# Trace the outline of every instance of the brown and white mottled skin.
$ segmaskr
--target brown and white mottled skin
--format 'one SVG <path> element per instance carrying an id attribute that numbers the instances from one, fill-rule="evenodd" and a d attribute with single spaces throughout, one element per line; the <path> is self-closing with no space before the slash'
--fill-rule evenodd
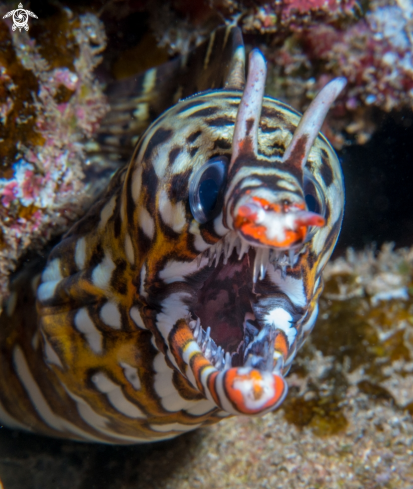
<path id="1" fill-rule="evenodd" d="M 245 86 L 243 41 L 238 29 L 221 28 L 187 60 L 179 60 L 112 87 L 113 109 L 102 129 L 99 148 L 114 153 L 131 146 L 146 121 L 159 115 L 138 141 L 129 164 L 116 173 L 104 195 L 49 253 L 46 263 L 34 262 L 16 276 L 0 322 L 0 421 L 9 426 L 60 437 L 110 443 L 135 443 L 169 438 L 233 414 L 258 415 L 276 408 L 287 394 L 284 378 L 299 347 L 310 333 L 317 315 L 317 300 L 322 288 L 321 272 L 331 254 L 340 229 L 343 210 L 343 183 L 338 159 L 326 139 L 318 134 L 324 115 L 345 82 L 339 79 L 326 88 L 309 109 L 309 115 L 300 126 L 300 115 L 289 106 L 264 95 L 265 63 L 259 51 L 252 52 L 248 79 Z M 189 184 L 209 161 L 218 156 L 227 161 L 226 180 L 221 189 L 218 213 L 204 223 L 195 219 L 189 201 Z M 319 215 L 307 209 L 308 185 L 319 201 Z M 291 244 L 282 241 L 287 230 L 296 240 Z M 197 93 L 179 102 L 175 98 Z"/>

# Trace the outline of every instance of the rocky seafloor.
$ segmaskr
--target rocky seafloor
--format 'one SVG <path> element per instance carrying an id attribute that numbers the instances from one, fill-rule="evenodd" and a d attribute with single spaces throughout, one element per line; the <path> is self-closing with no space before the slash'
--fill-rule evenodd
<path id="1" fill-rule="evenodd" d="M 372 249 L 357 253 L 349 249 L 346 258 L 338 258 L 328 266 L 326 273 L 326 287 L 320 302 L 320 316 L 310 339 L 298 355 L 288 379 L 290 393 L 279 411 L 257 418 L 235 417 L 166 442 L 126 447 L 115 447 L 56 440 L 4 429 L 0 431 L 0 476 L 4 489 L 79 489 L 109 487 L 149 489 L 224 488 L 285 488 L 413 489 L 413 248 L 394 251 L 391 245 L 386 245 L 378 252 Z"/>

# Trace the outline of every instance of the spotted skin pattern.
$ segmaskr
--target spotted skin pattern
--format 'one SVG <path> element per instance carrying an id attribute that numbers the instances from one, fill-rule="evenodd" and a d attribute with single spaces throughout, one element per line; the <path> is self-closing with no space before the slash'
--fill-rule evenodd
<path id="1" fill-rule="evenodd" d="M 320 134 L 311 146 L 306 165 L 325 197 L 325 224 L 302 246 L 289 266 L 269 266 L 263 276 L 252 284 L 251 265 L 262 249 L 253 247 L 239 259 L 229 258 L 231 267 L 224 267 L 225 249 L 234 235 L 233 214 L 237 202 L 248 192 L 287 191 L 303 198 L 302 180 L 295 166 L 283 163 L 282 157 L 290 143 L 301 116 L 289 106 L 269 97 L 264 97 L 258 127 L 258 146 L 254 161 L 237 160 L 230 169 L 225 194 L 225 209 L 214 219 L 201 225 L 194 219 L 189 204 L 189 183 L 193 174 L 210 159 L 221 155 L 231 159 L 234 127 L 243 91 L 241 46 L 237 29 L 221 29 L 203 49 L 204 69 L 214 62 L 212 44 L 231 42 L 231 69 L 215 90 L 205 91 L 176 103 L 153 122 L 139 140 L 129 164 L 117 171 L 104 195 L 48 254 L 47 262 L 40 260 L 22 270 L 14 279 L 0 322 L 0 421 L 6 425 L 48 435 L 88 441 L 124 444 L 166 439 L 234 414 L 261 414 L 277 407 L 287 393 L 284 378 L 296 353 L 313 328 L 318 309 L 317 301 L 322 289 L 321 272 L 332 251 L 342 222 L 343 190 L 341 171 L 336 155 L 324 137 Z M 260 324 L 271 324 L 271 340 L 278 366 L 275 370 L 244 367 L 241 360 L 231 369 L 210 361 L 203 347 L 209 311 L 196 301 L 202 296 L 203 305 L 214 304 L 216 290 L 231 295 L 234 281 L 240 285 L 233 301 L 247 318 L 252 313 Z M 120 136 L 104 132 L 121 117 L 121 107 L 103 126 L 100 144 L 116 152 L 116 144 L 132 145 L 131 127 L 126 123 Z M 141 79 L 140 103 L 152 93 L 157 82 L 153 71 L 144 84 Z M 242 325 L 234 327 L 229 335 L 243 341 Z M 236 347 L 225 338 L 227 349 L 237 357 Z M 210 334 L 219 344 L 220 332 L 216 327 Z M 194 325 L 197 309 L 203 331 Z M 253 297 L 251 306 L 245 306 L 244 296 Z M 242 394 L 251 386 L 249 398 Z"/>

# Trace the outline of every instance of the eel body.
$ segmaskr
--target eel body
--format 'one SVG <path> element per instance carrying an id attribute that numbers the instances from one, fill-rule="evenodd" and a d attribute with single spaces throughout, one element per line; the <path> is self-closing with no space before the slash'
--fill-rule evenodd
<path id="1" fill-rule="evenodd" d="M 327 111 L 346 82 L 342 79 L 335 79 L 320 91 L 303 117 L 283 102 L 265 96 L 266 61 L 258 50 L 251 51 L 246 80 L 244 47 L 239 29 L 227 27 L 216 30 L 210 40 L 190 54 L 134 78 L 115 83 L 108 89 L 112 110 L 102 125 L 96 146 L 110 154 L 129 154 L 130 160 L 113 177 L 103 196 L 43 259 L 29 264 L 12 279 L 11 292 L 0 319 L 0 422 L 8 426 L 52 436 L 109 443 L 135 443 L 166 439 L 234 414 L 259 415 L 278 408 L 287 394 L 286 376 L 295 355 L 314 326 L 322 284 L 322 271 L 332 252 L 341 226 L 344 197 L 341 169 L 335 152 L 319 130 Z"/>

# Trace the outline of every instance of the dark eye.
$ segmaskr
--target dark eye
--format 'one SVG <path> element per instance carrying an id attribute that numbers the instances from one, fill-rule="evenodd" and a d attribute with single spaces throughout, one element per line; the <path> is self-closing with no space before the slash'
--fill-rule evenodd
<path id="1" fill-rule="evenodd" d="M 304 192 L 307 209 L 312 212 L 319 214 L 324 217 L 325 213 L 325 204 L 324 195 L 320 186 L 313 176 L 310 171 L 306 170 L 304 172 Z"/>
<path id="2" fill-rule="evenodd" d="M 222 206 L 223 190 L 225 186 L 228 160 L 225 156 L 219 156 L 211 159 L 195 172 L 191 179 L 189 189 L 189 201 L 191 211 L 194 217 L 199 223 L 203 224 L 214 218 L 220 213 Z"/>
<path id="3" fill-rule="evenodd" d="M 312 212 L 319 213 L 319 204 L 315 196 L 314 195 L 309 193 L 310 194 L 306 194 L 305 199 L 307 206 L 308 210 Z"/>

